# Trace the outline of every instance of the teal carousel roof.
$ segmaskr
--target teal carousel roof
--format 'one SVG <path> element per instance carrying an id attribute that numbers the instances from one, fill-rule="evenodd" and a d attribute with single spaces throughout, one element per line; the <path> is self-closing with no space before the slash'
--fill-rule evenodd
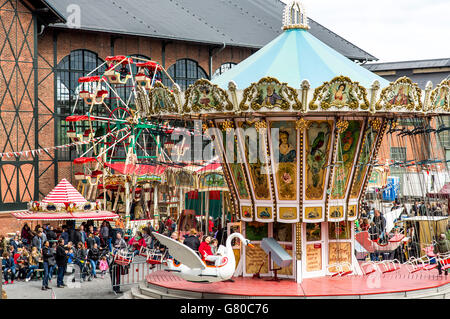
<path id="1" fill-rule="evenodd" d="M 312 87 L 317 87 L 337 76 L 345 76 L 365 87 L 370 87 L 376 79 L 382 87 L 388 86 L 389 82 L 352 61 L 318 39 L 308 32 L 307 17 L 304 17 L 306 24 L 292 24 L 292 20 L 287 22 L 285 14 L 285 31 L 279 36 L 257 52 L 228 71 L 211 81 L 226 90 L 230 81 L 234 81 L 239 89 L 245 88 L 265 77 L 271 77 L 287 83 L 290 87 L 299 88 L 303 80 L 308 80 Z"/>

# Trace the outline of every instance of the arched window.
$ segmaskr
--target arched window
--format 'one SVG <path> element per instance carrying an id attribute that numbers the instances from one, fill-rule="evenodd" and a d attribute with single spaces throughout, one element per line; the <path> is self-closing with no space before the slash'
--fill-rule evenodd
<path id="1" fill-rule="evenodd" d="M 213 79 L 218 76 L 229 70 L 235 66 L 236 64 L 237 63 L 229 62 L 227 63 L 223 63 L 214 73 L 212 77 L 212 79 Z"/>
<path id="2" fill-rule="evenodd" d="M 176 83 L 180 86 L 181 90 L 186 90 L 188 86 L 194 83 L 199 79 L 203 78 L 205 79 L 209 79 L 205 71 L 199 65 L 196 61 L 188 59 L 180 59 L 173 65 L 167 70 L 168 73 Z M 171 87 L 172 85 L 171 81 L 165 76 L 163 78 L 163 82 L 166 86 Z"/>
<path id="3" fill-rule="evenodd" d="M 56 84 L 56 103 L 55 107 L 56 113 L 57 128 L 56 137 L 57 145 L 63 145 L 71 142 L 66 132 L 70 129 L 70 124 L 64 120 L 67 116 L 71 115 L 79 92 L 84 89 L 88 90 L 93 88 L 89 87 L 90 83 L 82 84 L 78 83 L 78 79 L 86 75 L 100 66 L 103 62 L 96 53 L 86 50 L 74 50 L 60 61 L 56 68 L 56 74 L 55 78 Z M 64 149 L 59 149 L 58 154 L 59 160 L 71 160 L 75 155 L 74 150 Z M 79 98 L 76 110 L 78 114 L 84 114 L 89 111 L 89 107 Z M 91 114 L 98 115 L 104 115 L 104 107 L 96 104 Z M 77 130 L 81 131 L 88 128 L 88 123 L 77 123 Z M 105 67 L 103 66 L 91 75 L 101 75 L 105 71 Z"/>

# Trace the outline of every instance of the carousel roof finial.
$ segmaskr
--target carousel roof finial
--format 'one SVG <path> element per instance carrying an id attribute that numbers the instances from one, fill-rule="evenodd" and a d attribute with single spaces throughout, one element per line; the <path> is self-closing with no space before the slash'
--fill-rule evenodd
<path id="1" fill-rule="evenodd" d="M 300 0 L 291 0 L 285 7 L 283 15 L 283 30 L 296 29 L 309 29 L 308 19 L 306 13 L 304 6 Z"/>

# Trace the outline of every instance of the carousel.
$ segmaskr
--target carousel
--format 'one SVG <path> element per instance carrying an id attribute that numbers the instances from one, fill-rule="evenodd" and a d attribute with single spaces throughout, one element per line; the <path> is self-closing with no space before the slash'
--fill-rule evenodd
<path id="1" fill-rule="evenodd" d="M 382 166 L 377 159 L 383 136 L 395 129 L 401 119 L 419 118 L 429 126 L 437 116 L 449 113 L 449 81 L 444 81 L 435 87 L 430 82 L 424 91 L 408 78 L 404 77 L 390 83 L 329 47 L 309 33 L 308 20 L 301 2 L 296 0 L 287 4 L 283 18 L 283 33 L 253 55 L 212 81 L 201 79 L 182 93 L 175 84 L 172 90 L 159 83 L 153 90 L 158 97 L 170 102 L 163 108 L 151 107 L 157 100 L 151 100 L 149 107 L 156 110 L 155 116 L 170 119 L 181 117 L 195 118 L 203 122 L 203 133 L 212 143 L 223 164 L 223 172 L 230 191 L 233 212 L 240 217 L 240 232 L 253 246 L 241 245 L 239 262 L 234 275 L 242 278 L 242 295 L 261 295 L 262 278 L 301 283 L 310 294 L 323 295 L 340 294 L 331 287 L 340 282 L 326 282 L 331 278 L 341 280 L 347 295 L 413 290 L 449 284 L 447 278 L 437 282 L 411 281 L 404 287 L 394 280 L 371 291 L 361 278 L 377 271 L 384 276 L 388 273 L 408 274 L 408 270 L 394 262 L 365 267 L 358 262 L 355 253 L 355 220 L 359 217 L 365 193 L 374 168 Z M 317 290 L 310 280 L 324 280 L 327 292 Z M 148 280 L 155 285 L 171 288 L 155 276 Z M 430 147 L 422 149 L 421 157 L 430 156 Z M 397 236 L 391 246 L 397 248 L 402 236 Z M 187 286 L 183 288 L 204 292 L 199 286 Z M 269 290 L 276 286 L 266 284 L 265 292 L 273 296 Z M 247 284 L 256 282 L 254 292 Z"/>

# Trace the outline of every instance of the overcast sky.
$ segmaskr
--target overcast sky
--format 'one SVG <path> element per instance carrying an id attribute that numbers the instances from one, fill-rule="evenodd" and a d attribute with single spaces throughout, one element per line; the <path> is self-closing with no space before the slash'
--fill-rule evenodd
<path id="1" fill-rule="evenodd" d="M 363 0 L 303 0 L 308 16 L 362 49 L 378 58 L 382 62 L 443 58 L 450 58 L 450 0 L 377 0 L 373 1 Z M 288 3 L 290 0 L 281 0 Z"/>

